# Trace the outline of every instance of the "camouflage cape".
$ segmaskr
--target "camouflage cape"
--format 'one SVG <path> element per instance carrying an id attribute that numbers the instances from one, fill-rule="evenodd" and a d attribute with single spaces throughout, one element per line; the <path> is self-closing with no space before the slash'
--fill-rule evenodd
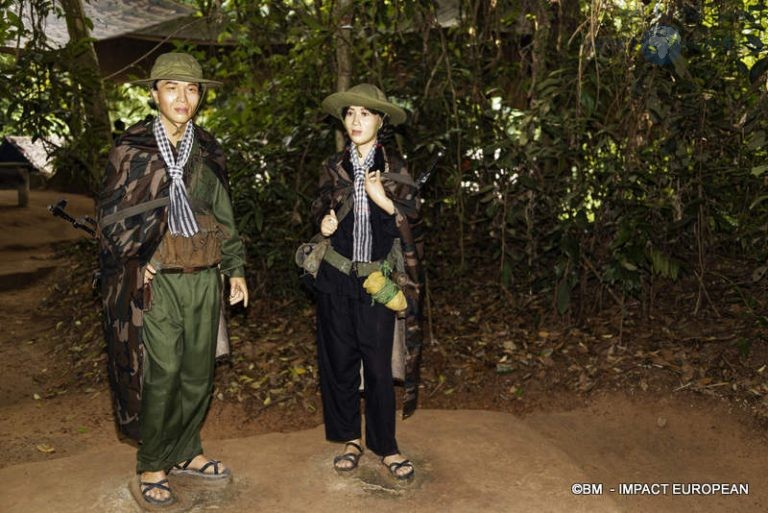
<path id="1" fill-rule="evenodd" d="M 419 214 L 420 202 L 417 195 L 418 191 L 403 159 L 395 151 L 388 151 L 381 145 L 377 145 L 374 163 L 371 169 L 382 170 L 382 180 L 387 195 L 394 203 L 396 210 L 396 223 L 400 234 L 406 271 L 411 281 L 403 290 L 408 300 L 408 308 L 404 317 L 398 315 L 395 330 L 403 329 L 405 336 L 405 368 L 403 418 L 411 416 L 417 408 L 419 377 L 422 341 L 421 308 L 422 304 L 421 285 L 423 281 L 423 270 L 420 262 L 423 258 L 423 243 L 420 214 Z M 353 188 L 353 172 L 348 149 L 326 160 L 320 178 L 317 200 L 312 203 L 312 213 L 315 223 L 319 226 L 323 217 L 332 208 L 338 211 Z"/>
<path id="2" fill-rule="evenodd" d="M 99 257 L 101 272 L 101 291 L 103 307 L 103 324 L 108 360 L 108 375 L 112 391 L 116 422 L 121 433 L 135 440 L 140 440 L 139 415 L 141 406 L 143 350 L 142 337 L 143 313 L 143 269 L 158 246 L 167 229 L 167 208 L 170 183 L 152 131 L 152 121 L 132 125 L 117 141 L 110 154 L 98 201 L 99 239 Z M 213 136 L 196 126 L 195 131 L 195 145 L 184 170 L 185 181 L 191 174 L 191 170 L 206 164 L 222 183 L 228 188 L 224 154 Z"/>

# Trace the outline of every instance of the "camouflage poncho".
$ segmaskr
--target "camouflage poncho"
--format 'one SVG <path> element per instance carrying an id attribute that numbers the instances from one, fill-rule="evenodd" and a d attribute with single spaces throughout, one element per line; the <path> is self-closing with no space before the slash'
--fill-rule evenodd
<path id="1" fill-rule="evenodd" d="M 165 165 L 158 150 L 150 121 L 131 126 L 116 142 L 110 153 L 98 203 L 101 285 L 103 308 L 103 322 L 108 360 L 108 375 L 113 394 L 116 421 L 121 432 L 132 439 L 139 440 L 139 416 L 141 401 L 143 350 L 142 341 L 143 305 L 143 268 L 152 256 L 166 231 L 169 182 L 166 175 Z M 184 170 L 186 181 L 193 170 L 205 163 L 226 187 L 225 156 L 212 135 L 196 126 L 195 146 Z"/>

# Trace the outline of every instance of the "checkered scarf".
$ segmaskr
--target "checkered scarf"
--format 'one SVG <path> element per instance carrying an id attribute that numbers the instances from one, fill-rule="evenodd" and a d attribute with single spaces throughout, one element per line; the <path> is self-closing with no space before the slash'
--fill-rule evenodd
<path id="1" fill-rule="evenodd" d="M 168 218 L 168 224 L 171 234 L 176 235 L 180 234 L 185 237 L 191 237 L 198 232 L 199 228 L 190 205 L 189 199 L 183 179 L 183 168 L 190 155 L 194 140 L 194 127 L 192 122 L 188 122 L 182 138 L 178 154 L 178 159 L 174 159 L 173 153 L 163 124 L 158 115 L 154 123 L 154 134 L 162 157 L 166 165 L 166 169 L 171 180 L 170 191 L 170 206 Z"/>
<path id="2" fill-rule="evenodd" d="M 372 238 L 368 197 L 365 191 L 365 176 L 373 165 L 377 144 L 374 144 L 362 163 L 359 159 L 356 146 L 350 142 L 351 163 L 354 171 L 353 209 L 354 213 L 353 240 L 353 262 L 370 262 L 372 251 Z"/>

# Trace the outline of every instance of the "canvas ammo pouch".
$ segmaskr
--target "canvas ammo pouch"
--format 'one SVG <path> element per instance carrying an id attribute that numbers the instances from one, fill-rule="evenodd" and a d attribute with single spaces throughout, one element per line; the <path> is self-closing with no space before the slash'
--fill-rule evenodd
<path id="1" fill-rule="evenodd" d="M 213 267 L 221 262 L 221 241 L 227 237 L 226 233 L 216 221 L 213 215 L 197 213 L 195 215 L 200 230 L 193 237 L 174 236 L 168 230 L 165 234 L 152 259 L 160 264 L 163 269 L 186 268 L 196 268 Z"/>
<path id="2" fill-rule="evenodd" d="M 318 234 L 308 242 L 301 244 L 296 251 L 295 256 L 295 263 L 308 274 L 316 277 L 320 265 L 325 255 L 326 251 L 330 246 L 330 239 Z"/>

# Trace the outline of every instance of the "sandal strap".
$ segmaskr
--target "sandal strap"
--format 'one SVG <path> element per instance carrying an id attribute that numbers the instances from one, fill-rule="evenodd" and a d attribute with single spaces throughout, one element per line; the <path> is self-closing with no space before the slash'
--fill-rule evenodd
<path id="1" fill-rule="evenodd" d="M 173 468 L 181 470 L 186 470 L 191 463 L 193 459 L 189 459 L 178 463 L 173 466 Z"/>
<path id="2" fill-rule="evenodd" d="M 205 474 L 207 469 L 211 466 L 214 466 L 214 471 L 208 475 L 220 475 L 219 464 L 221 463 L 220 460 L 210 460 L 198 469 L 188 469 L 201 473 Z M 190 459 L 174 465 L 173 468 L 180 470 L 187 470 L 193 459 Z"/>
<path id="3" fill-rule="evenodd" d="M 395 473 L 403 467 L 408 466 L 409 466 L 413 469 L 413 463 L 409 460 L 407 459 L 400 462 L 394 462 L 389 464 L 388 467 L 391 473 Z"/>
<path id="4" fill-rule="evenodd" d="M 334 459 L 334 464 L 341 462 L 342 460 L 347 461 L 353 464 L 357 464 L 358 460 L 359 460 L 360 456 L 352 453 L 343 453 L 345 454 L 337 455 Z"/>
<path id="5" fill-rule="evenodd" d="M 140 486 L 143 487 L 142 491 L 142 495 L 146 495 L 149 491 L 153 489 L 157 489 L 168 492 L 172 492 L 170 488 L 167 484 L 169 482 L 167 478 L 157 482 L 148 482 L 140 481 Z"/>
<path id="6" fill-rule="evenodd" d="M 198 472 L 205 474 L 207 469 L 211 466 L 213 466 L 214 470 L 212 471 L 214 472 L 209 475 L 219 475 L 219 470 L 218 466 L 220 462 L 219 460 L 209 460 L 209 461 L 198 469 Z"/>
<path id="7" fill-rule="evenodd" d="M 364 451 L 360 444 L 351 441 L 345 443 L 345 447 L 350 446 L 354 447 L 359 453 L 359 455 L 363 455 Z M 350 454 L 352 453 L 348 453 L 346 454 Z"/>

